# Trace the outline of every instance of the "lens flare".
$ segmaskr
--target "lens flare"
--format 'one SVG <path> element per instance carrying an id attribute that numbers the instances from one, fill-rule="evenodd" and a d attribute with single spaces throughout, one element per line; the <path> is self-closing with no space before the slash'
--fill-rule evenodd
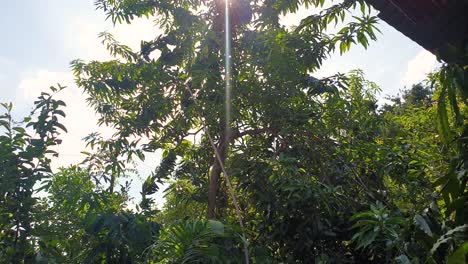
<path id="1" fill-rule="evenodd" d="M 231 85 L 232 87 L 231 80 L 231 40 L 230 23 L 229 4 L 229 0 L 225 0 L 225 108 L 225 119 L 226 117 L 225 132 L 227 141 L 228 143 L 231 133 L 230 129 L 231 115 Z"/>

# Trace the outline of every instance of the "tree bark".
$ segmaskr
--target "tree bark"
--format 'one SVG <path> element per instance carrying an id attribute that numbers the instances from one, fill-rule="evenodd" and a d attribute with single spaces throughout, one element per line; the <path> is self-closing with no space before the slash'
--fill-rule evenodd
<path id="1" fill-rule="evenodd" d="M 217 215 L 216 214 L 216 206 L 219 182 L 219 179 L 222 172 L 222 168 L 215 153 L 213 164 L 210 173 L 210 178 L 208 194 L 208 200 L 207 219 L 215 219 Z M 224 165 L 228 153 L 229 147 L 231 142 L 238 138 L 248 135 L 252 136 L 267 132 L 273 131 L 269 128 L 256 129 L 246 130 L 242 132 L 237 131 L 233 133 L 227 131 L 222 128 L 219 142 L 217 148 L 221 160 Z"/>
<path id="2" fill-rule="evenodd" d="M 212 219 L 216 218 L 216 204 L 218 187 L 219 183 L 219 179 L 222 172 L 222 168 L 215 153 L 214 160 L 210 174 L 210 178 L 208 194 L 208 203 L 207 218 Z M 217 150 L 220 156 L 222 163 L 224 164 L 229 146 L 229 141 L 224 132 L 221 135 L 219 143 L 217 147 Z"/>

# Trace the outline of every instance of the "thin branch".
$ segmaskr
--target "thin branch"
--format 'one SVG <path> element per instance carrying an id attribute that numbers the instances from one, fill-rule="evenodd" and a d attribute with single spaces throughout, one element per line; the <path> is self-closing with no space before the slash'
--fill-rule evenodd
<path id="1" fill-rule="evenodd" d="M 198 130 L 194 132 L 188 132 L 187 135 L 196 135 L 201 131 L 203 130 L 203 127 Z"/>
<path id="2" fill-rule="evenodd" d="M 242 216 L 234 190 L 231 182 L 230 177 L 226 169 L 218 149 L 216 146 L 208 128 L 205 123 L 201 115 L 197 112 L 194 113 L 199 117 L 202 124 L 202 128 L 207 136 L 215 154 L 215 156 L 220 166 L 226 181 L 236 212 L 238 219 L 239 224 L 242 230 L 244 249 L 245 258 L 247 264 L 249 264 L 248 245 L 244 231 L 244 225 Z M 198 102 L 192 91 L 187 84 L 186 87 L 190 94 L 195 104 L 195 105 L 199 106 Z"/>
<path id="3" fill-rule="evenodd" d="M 239 131 L 232 133 L 231 138 L 230 140 L 232 141 L 236 139 L 241 138 L 247 135 L 253 136 L 256 135 L 267 132 L 274 132 L 273 129 L 266 127 L 268 128 L 255 129 L 247 130 L 240 132 Z"/>

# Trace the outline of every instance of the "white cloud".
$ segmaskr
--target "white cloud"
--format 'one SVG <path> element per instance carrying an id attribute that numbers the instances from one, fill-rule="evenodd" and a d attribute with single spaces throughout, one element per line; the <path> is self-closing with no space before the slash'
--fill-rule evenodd
<path id="1" fill-rule="evenodd" d="M 62 100 L 68 105 L 63 109 L 67 116 L 61 121 L 69 132 L 61 135 L 62 143 L 57 149 L 60 154 L 59 158 L 54 160 L 52 164 L 54 168 L 75 164 L 83 160 L 83 156 L 79 153 L 84 150 L 85 143 L 81 140 L 91 132 L 97 131 L 109 135 L 112 131 L 108 128 L 98 128 L 96 125 L 98 119 L 95 113 L 87 104 L 85 100 L 85 96 L 80 89 L 78 89 L 74 83 L 74 78 L 71 73 L 63 72 L 54 72 L 46 70 L 40 70 L 24 79 L 20 83 L 18 89 L 19 93 L 18 96 L 24 100 L 31 102 L 43 91 L 50 92 L 49 87 L 58 83 L 63 86 L 67 86 L 67 88 L 59 92 L 55 98 Z"/>
<path id="2" fill-rule="evenodd" d="M 434 70 L 438 65 L 437 59 L 433 54 L 426 50 L 422 50 L 422 51 L 418 53 L 415 57 L 408 62 L 406 71 L 403 77 L 400 81 L 401 85 L 410 86 L 421 81 L 425 79 L 427 74 Z"/>
<path id="3" fill-rule="evenodd" d="M 286 15 L 282 15 L 280 18 L 280 24 L 285 26 L 288 27 L 297 26 L 300 24 L 301 20 L 305 18 L 310 15 L 318 13 L 321 9 L 322 8 L 315 8 L 311 7 L 309 8 L 305 8 L 305 6 L 300 6 L 296 13 L 287 13 Z"/>
<path id="4" fill-rule="evenodd" d="M 79 17 L 71 20 L 69 33 L 65 38 L 65 48 L 73 53 L 78 55 L 78 58 L 85 60 L 96 60 L 100 61 L 114 59 L 109 53 L 98 37 L 98 33 L 106 31 L 111 33 L 117 41 L 130 47 L 135 51 L 139 50 L 141 41 L 144 40 L 148 41 L 153 39 L 161 32 L 155 26 L 154 19 L 140 18 L 133 20 L 131 24 L 119 24 L 114 27 L 108 22 L 95 21 Z"/>
<path id="5" fill-rule="evenodd" d="M 10 61 L 9 60 L 5 58 L 0 56 L 0 65 L 4 64 L 8 64 Z"/>
<path id="6" fill-rule="evenodd" d="M 60 72 L 43 69 L 27 74 L 27 77 L 20 81 L 17 94 L 17 102 L 31 102 L 43 91 L 48 91 L 50 86 L 59 83 L 63 86 L 69 87 L 61 92 L 56 97 L 66 102 L 67 106 L 65 110 L 67 117 L 63 120 L 63 124 L 67 127 L 68 133 L 62 136 L 63 142 L 59 148 L 60 158 L 55 160 L 53 166 L 55 168 L 79 162 L 83 159 L 83 155 L 79 153 L 84 150 L 85 143 L 81 140 L 88 134 L 97 130 L 105 136 L 110 136 L 113 130 L 109 128 L 98 128 L 96 124 L 98 119 L 93 109 L 90 108 L 85 101 L 86 97 L 79 88 L 75 85 L 73 73 L 69 72 Z M 72 19 L 68 30 L 64 37 L 64 45 L 66 50 L 78 58 L 86 60 L 108 60 L 113 59 L 103 45 L 98 37 L 99 33 L 106 30 L 113 34 L 116 39 L 121 43 L 127 45 L 135 50 L 139 49 L 141 40 L 150 40 L 156 37 L 158 32 L 152 19 L 136 19 L 130 24 L 117 25 L 113 28 L 109 22 L 101 22 L 101 20 L 77 17 Z"/>
<path id="7" fill-rule="evenodd" d="M 47 68 L 28 73 L 19 84 L 15 101 L 29 104 L 43 91 L 48 91 L 50 86 L 59 83 L 67 88 L 59 93 L 56 98 L 64 101 L 68 105 L 64 110 L 68 116 L 61 121 L 67 129 L 68 133 L 61 135 L 62 143 L 57 149 L 60 154 L 59 158 L 53 160 L 52 168 L 56 169 L 60 167 L 78 163 L 82 161 L 84 157 L 80 152 L 85 149 L 85 144 L 82 139 L 91 132 L 99 131 L 105 138 L 111 136 L 114 130 L 110 128 L 97 126 L 98 117 L 86 102 L 86 95 L 75 85 L 73 73 L 67 71 L 52 71 Z M 71 18 L 67 21 L 68 29 L 62 38 L 65 51 L 70 55 L 70 59 L 82 59 L 86 61 L 95 60 L 101 61 L 113 59 L 103 45 L 98 37 L 99 33 L 105 31 L 112 33 L 117 41 L 128 46 L 138 52 L 142 40 L 150 41 L 161 33 L 155 26 L 154 19 L 136 19 L 130 24 L 117 25 L 113 27 L 110 22 L 101 22 L 102 15 L 98 19 L 78 17 Z M 137 169 L 142 179 L 132 175 L 133 183 L 129 194 L 139 200 L 142 180 L 147 177 L 151 170 L 159 163 L 161 156 L 157 153 L 149 156 L 144 162 L 137 162 Z M 164 202 L 162 190 L 155 197 L 160 208 Z"/>
<path id="8" fill-rule="evenodd" d="M 86 157 L 80 153 L 85 149 L 85 143 L 82 139 L 90 133 L 96 131 L 101 133 L 104 138 L 108 138 L 116 131 L 108 127 L 98 127 L 97 122 L 98 118 L 93 109 L 88 106 L 86 102 L 86 97 L 79 88 L 75 85 L 73 74 L 66 72 L 56 72 L 45 70 L 39 70 L 21 81 L 18 87 L 17 102 L 32 102 L 42 92 L 49 92 L 49 86 L 59 83 L 67 88 L 59 92 L 54 98 L 62 100 L 68 105 L 63 109 L 67 116 L 59 121 L 67 128 L 68 132 L 61 135 L 60 137 L 63 141 L 61 145 L 56 148 L 59 153 L 59 158 L 53 159 L 52 164 L 53 169 L 79 163 Z M 131 209 L 140 198 L 141 184 L 160 161 L 162 153 L 160 151 L 155 153 L 147 153 L 145 161 L 136 161 L 139 177 L 136 174 L 129 177 L 133 180 L 131 185 L 130 194 L 135 200 L 129 205 Z M 162 188 L 154 197 L 158 208 L 161 208 L 165 201 L 163 194 L 166 184 Z"/>
<path id="9" fill-rule="evenodd" d="M 71 73 L 61 72 L 54 72 L 46 70 L 38 70 L 37 72 L 28 74 L 29 76 L 20 81 L 19 86 L 19 95 L 23 98 L 29 100 L 33 99 L 38 96 L 40 92 L 47 91 L 50 86 L 58 86 L 55 84 L 59 83 L 63 86 L 68 86 L 74 84 L 73 76 Z"/>
<path id="10" fill-rule="evenodd" d="M 5 66 L 11 62 L 7 59 L 0 56 L 0 66 Z M 0 72 L 0 80 L 2 80 L 6 78 L 6 74 Z"/>

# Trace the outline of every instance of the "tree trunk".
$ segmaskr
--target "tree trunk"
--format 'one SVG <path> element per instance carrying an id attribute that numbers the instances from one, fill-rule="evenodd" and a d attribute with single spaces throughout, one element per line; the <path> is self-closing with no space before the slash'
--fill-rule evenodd
<path id="1" fill-rule="evenodd" d="M 210 178 L 208 194 L 208 203 L 207 218 L 212 219 L 216 218 L 216 204 L 218 187 L 219 183 L 219 179 L 222 172 L 222 168 L 215 153 L 215 156 L 210 175 Z M 218 145 L 217 150 L 220 156 L 222 163 L 224 164 L 227 155 L 227 151 L 229 146 L 229 141 L 224 132 L 221 134 L 220 141 Z"/>
<path id="2" fill-rule="evenodd" d="M 252 136 L 264 133 L 273 130 L 269 128 L 264 128 L 247 130 L 242 132 L 237 131 L 232 134 L 231 129 L 225 129 L 225 120 L 221 119 L 221 131 L 220 140 L 217 147 L 217 150 L 220 156 L 221 161 L 224 165 L 226 159 L 231 141 L 238 138 L 248 135 Z M 222 172 L 222 168 L 218 161 L 215 153 L 215 157 L 211 169 L 210 176 L 210 180 L 208 194 L 208 203 L 207 218 L 212 219 L 216 218 L 216 208 L 217 194 L 220 176 Z"/>

